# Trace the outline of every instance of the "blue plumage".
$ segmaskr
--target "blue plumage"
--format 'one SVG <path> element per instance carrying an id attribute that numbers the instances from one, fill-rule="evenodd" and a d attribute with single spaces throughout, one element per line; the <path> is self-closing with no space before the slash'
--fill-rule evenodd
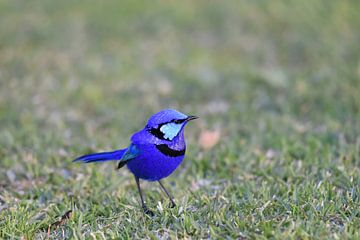
<path id="1" fill-rule="evenodd" d="M 130 145 L 126 150 L 120 160 L 121 161 L 127 161 L 132 159 L 138 156 L 141 152 L 139 148 L 134 144 L 130 144 Z"/>
<path id="2" fill-rule="evenodd" d="M 118 150 L 111 152 L 106 152 L 96 153 L 85 155 L 79 157 L 72 161 L 77 162 L 89 163 L 92 162 L 101 162 L 113 160 L 120 160 L 125 152 L 128 150 L 126 149 L 120 149 L 122 150 Z"/>
<path id="3" fill-rule="evenodd" d="M 78 162 L 88 163 L 95 162 L 101 162 L 113 160 L 118 161 L 118 169 L 127 164 L 128 169 L 134 174 L 140 195 L 143 209 L 147 213 L 153 214 L 147 207 L 144 202 L 140 185 L 139 179 L 151 181 L 158 181 L 161 187 L 165 192 L 169 198 L 173 206 L 175 206 L 173 199 L 163 185 L 160 180 L 170 175 L 179 165 L 182 161 L 185 155 L 186 147 L 184 136 L 184 127 L 188 122 L 197 118 L 194 116 L 189 116 L 172 109 L 166 109 L 155 114 L 149 119 L 145 128 L 135 133 L 131 138 L 131 143 L 128 148 L 109 152 L 97 153 L 81 156 L 73 161 Z"/>

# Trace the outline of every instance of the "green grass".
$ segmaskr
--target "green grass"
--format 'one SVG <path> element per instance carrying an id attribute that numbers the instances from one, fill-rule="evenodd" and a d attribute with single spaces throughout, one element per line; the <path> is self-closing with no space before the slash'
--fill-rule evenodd
<path id="1" fill-rule="evenodd" d="M 51 231 L 51 238 L 94 239 L 129 238 L 168 239 L 182 238 L 293 239 L 360 239 L 360 14 L 359 1 L 325 1 L 314 1 L 184 1 L 178 2 L 146 1 L 135 4 L 130 1 L 109 1 L 101 4 L 95 1 L 0 1 L 0 238 L 46 239 L 48 226 L 56 221 L 68 210 L 73 209 L 72 217 L 58 228 Z M 135 182 L 126 169 L 115 171 L 116 163 L 81 165 L 70 162 L 74 157 L 88 152 L 114 149 L 126 146 L 132 133 L 142 127 L 149 116 L 159 110 L 170 107 L 202 117 L 187 127 L 186 134 L 188 149 L 186 159 L 176 172 L 164 181 L 176 198 L 177 208 L 169 209 L 167 200 L 156 183 L 142 183 L 148 204 L 157 214 L 152 218 L 142 214 Z M 210 150 L 203 150 L 197 140 L 205 129 L 221 129 L 221 140 Z"/>

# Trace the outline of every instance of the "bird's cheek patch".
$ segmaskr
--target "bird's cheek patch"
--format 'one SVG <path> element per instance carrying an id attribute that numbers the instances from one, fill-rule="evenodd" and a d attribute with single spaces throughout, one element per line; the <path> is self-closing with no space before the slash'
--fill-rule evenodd
<path id="1" fill-rule="evenodd" d="M 170 140 L 177 136 L 181 129 L 182 125 L 183 124 L 168 123 L 164 125 L 160 128 L 160 131 L 164 134 L 164 138 Z"/>

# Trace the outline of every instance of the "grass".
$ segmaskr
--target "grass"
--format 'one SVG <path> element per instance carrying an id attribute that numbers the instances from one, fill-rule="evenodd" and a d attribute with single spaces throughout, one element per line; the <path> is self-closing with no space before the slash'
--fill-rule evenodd
<path id="1" fill-rule="evenodd" d="M 71 217 L 50 231 L 50 238 L 89 239 L 147 238 L 152 239 L 198 238 L 277 239 L 360 239 L 360 88 L 359 1 L 328 1 L 232 1 L 137 2 L 127 1 L 88 2 L 60 1 L 0 1 L 0 238 L 48 239 L 48 227 L 69 210 L 73 210 Z M 70 162 L 74 157 L 88 152 L 114 149 L 126 146 L 132 133 L 141 128 L 152 113 L 169 106 L 202 117 L 186 128 L 188 150 L 186 159 L 176 172 L 164 181 L 177 200 L 177 208 L 168 209 L 169 202 L 155 183 L 142 183 L 148 204 L 157 214 L 152 219 L 141 212 L 135 182 L 126 169 L 115 171 L 116 163 L 81 165 Z M 197 140 L 202 132 L 216 129 L 222 132 L 220 141 L 211 149 L 203 149 Z"/>

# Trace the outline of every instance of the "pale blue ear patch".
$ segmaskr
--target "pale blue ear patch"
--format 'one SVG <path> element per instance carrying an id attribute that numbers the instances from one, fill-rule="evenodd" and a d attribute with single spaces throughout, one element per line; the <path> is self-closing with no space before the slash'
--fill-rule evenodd
<path id="1" fill-rule="evenodd" d="M 164 124 L 166 125 L 161 126 L 160 131 L 164 134 L 164 138 L 170 140 L 177 136 L 180 131 L 182 127 L 182 124 L 178 124 L 170 122 L 171 123 Z"/>

